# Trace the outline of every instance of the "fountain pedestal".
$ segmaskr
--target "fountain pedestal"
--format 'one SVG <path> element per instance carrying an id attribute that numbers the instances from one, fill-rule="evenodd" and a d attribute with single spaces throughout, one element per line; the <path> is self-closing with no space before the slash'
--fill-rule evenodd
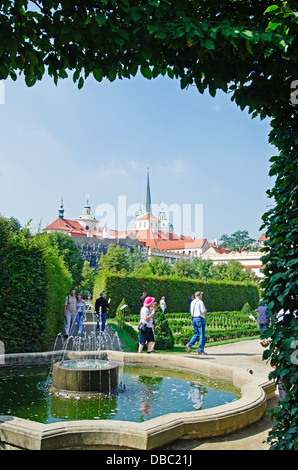
<path id="1" fill-rule="evenodd" d="M 71 392 L 82 392 L 105 393 L 110 393 L 118 387 L 118 375 L 119 363 L 112 361 L 104 361 L 96 359 L 89 359 L 80 361 L 75 360 L 71 360 L 60 362 L 56 362 L 53 366 L 53 371 L 51 391 L 56 392 L 66 391 Z"/>

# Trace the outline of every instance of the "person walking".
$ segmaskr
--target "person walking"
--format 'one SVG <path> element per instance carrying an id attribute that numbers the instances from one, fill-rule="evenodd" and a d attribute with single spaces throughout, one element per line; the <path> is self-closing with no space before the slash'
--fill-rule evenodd
<path id="1" fill-rule="evenodd" d="M 78 293 L 76 297 L 77 299 L 77 319 L 78 331 L 78 335 L 81 336 L 82 335 L 83 323 L 83 319 L 85 318 L 86 314 L 85 302 L 84 301 L 80 293 Z"/>
<path id="2" fill-rule="evenodd" d="M 192 346 L 199 340 L 198 353 L 200 355 L 208 354 L 204 351 L 205 341 L 206 343 L 205 334 L 205 315 L 207 311 L 203 302 L 202 299 L 203 292 L 195 292 L 195 299 L 191 303 L 191 312 L 192 322 L 194 329 L 194 335 L 186 346 L 186 351 L 190 352 Z"/>
<path id="3" fill-rule="evenodd" d="M 65 298 L 64 309 L 65 324 L 64 327 L 65 338 L 67 338 L 71 335 L 73 335 L 77 313 L 77 300 L 75 294 L 75 289 L 73 288 L 71 289 L 70 290 L 70 294 Z"/>
<path id="4" fill-rule="evenodd" d="M 100 331 L 104 332 L 105 328 L 107 313 L 107 309 L 109 308 L 111 299 L 107 300 L 105 297 L 105 293 L 106 292 L 102 291 L 98 299 L 96 299 L 95 305 L 95 309 L 97 316 L 97 332 L 101 332 Z M 100 327 L 100 320 L 101 322 L 101 330 Z M 100 310 L 101 308 L 101 312 L 100 314 Z"/>
<path id="5" fill-rule="evenodd" d="M 162 296 L 160 302 L 160 306 L 162 310 L 163 313 L 165 313 L 166 307 L 165 296 Z"/>
<path id="6" fill-rule="evenodd" d="M 191 313 L 191 304 L 194 299 L 194 294 L 191 294 L 190 298 L 188 299 L 189 307 L 189 313 Z"/>
<path id="7" fill-rule="evenodd" d="M 269 328 L 270 321 L 267 317 L 267 305 L 265 305 L 261 300 L 257 309 L 258 320 L 258 324 L 260 332 L 261 338 L 264 331 Z M 266 344 L 266 339 L 261 339 L 260 343 L 264 348 Z"/>
<path id="8" fill-rule="evenodd" d="M 146 340 L 148 344 L 147 349 L 147 354 L 152 352 L 155 341 L 153 327 L 153 320 L 155 312 L 157 307 L 152 305 L 155 300 L 155 297 L 146 297 L 144 301 L 143 307 L 141 308 L 140 315 L 140 321 L 146 323 L 146 328 L 144 332 L 140 330 L 140 336 L 138 353 L 141 353 L 146 342 Z M 152 306 L 151 311 L 148 307 Z"/>
<path id="9" fill-rule="evenodd" d="M 145 293 L 144 291 L 142 295 L 140 298 L 140 309 L 143 307 L 144 301 L 147 295 L 146 291 Z"/>

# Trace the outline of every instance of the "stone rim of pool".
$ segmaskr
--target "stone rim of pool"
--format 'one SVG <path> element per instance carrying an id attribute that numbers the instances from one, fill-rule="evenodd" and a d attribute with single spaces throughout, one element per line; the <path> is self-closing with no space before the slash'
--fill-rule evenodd
<path id="1" fill-rule="evenodd" d="M 261 419 L 267 407 L 267 399 L 274 397 L 274 382 L 253 376 L 247 370 L 236 367 L 213 364 L 205 360 L 199 360 L 195 357 L 188 357 L 175 355 L 157 354 L 152 355 L 111 351 L 105 351 L 109 360 L 128 365 L 144 365 L 185 370 L 216 379 L 229 381 L 241 391 L 241 398 L 230 403 L 209 409 L 189 412 L 171 413 L 140 423 L 128 421 L 98 420 L 65 421 L 48 424 L 43 424 L 11 416 L 0 416 L 0 441 L 3 448 L 15 448 L 37 450 L 76 449 L 128 449 L 151 450 L 168 444 L 180 438 L 191 438 L 195 439 L 223 435 L 243 428 Z M 56 353 L 45 353 L 11 354 L 5 355 L 5 362 L 0 367 L 9 367 L 17 365 L 50 364 Z M 66 359 L 73 359 L 77 357 L 76 353 L 69 351 Z"/>

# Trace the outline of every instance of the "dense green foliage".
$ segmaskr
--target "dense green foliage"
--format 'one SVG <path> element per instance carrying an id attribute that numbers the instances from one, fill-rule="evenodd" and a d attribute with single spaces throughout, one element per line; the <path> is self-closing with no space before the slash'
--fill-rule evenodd
<path id="1" fill-rule="evenodd" d="M 265 337 L 270 339 L 270 348 L 264 352 L 265 359 L 271 358 L 271 364 L 274 368 L 270 375 L 270 379 L 284 380 L 283 388 L 287 391 L 285 399 L 281 400 L 277 409 L 272 411 L 273 427 L 269 434 L 269 440 L 272 449 L 283 450 L 298 450 L 298 429 L 297 408 L 298 386 L 298 342 L 297 337 L 298 321 L 298 317 L 294 317 L 290 314 L 286 314 L 283 321 L 275 322 L 266 332 Z"/>
<path id="2" fill-rule="evenodd" d="M 114 244 L 109 246 L 107 253 L 102 255 L 98 264 L 100 270 L 107 270 L 111 272 L 115 272 L 128 271 L 130 268 L 130 264 L 128 260 L 127 250 L 124 248 Z"/>
<path id="3" fill-rule="evenodd" d="M 244 230 L 244 231 L 237 230 L 239 231 L 235 232 L 229 236 L 226 234 L 222 235 L 220 239 L 220 247 L 228 249 L 231 251 L 237 251 L 241 252 L 244 249 L 246 249 L 250 247 L 255 240 L 251 238 L 250 237 L 248 231 Z"/>
<path id="4" fill-rule="evenodd" d="M 252 336 L 259 336 L 259 328 L 256 320 L 257 316 L 255 311 L 253 314 L 254 318 L 249 314 L 245 314 L 241 311 L 235 311 L 233 312 L 207 312 L 206 317 L 206 338 L 207 342 L 219 341 Z M 169 313 L 163 314 L 160 321 L 159 314 L 156 318 L 155 333 L 158 340 L 159 322 L 166 321 L 166 327 L 162 323 L 159 329 L 164 329 L 165 333 L 161 334 L 161 341 L 156 341 L 155 349 L 171 349 L 173 342 L 176 344 L 185 345 L 193 335 L 193 328 L 191 324 L 190 313 L 181 312 L 179 313 Z M 136 339 L 137 337 L 129 323 L 137 324 L 139 320 L 139 315 L 131 315 L 125 317 L 125 321 L 124 328 Z M 166 345 L 168 347 L 160 347 Z"/>
<path id="5" fill-rule="evenodd" d="M 106 254 L 102 255 L 99 264 L 99 272 L 128 273 L 133 272 L 139 276 L 145 277 L 153 275 L 156 276 L 175 276 L 193 279 L 207 280 L 211 279 L 215 280 L 236 281 L 252 281 L 258 284 L 258 277 L 250 270 L 243 269 L 243 266 L 239 262 L 232 260 L 226 263 L 221 263 L 215 265 L 208 259 L 194 258 L 190 260 L 184 258 L 178 259 L 172 264 L 171 264 L 159 257 L 153 256 L 145 261 L 141 259 L 139 254 L 135 252 L 130 253 L 124 248 L 114 245 L 110 245 Z"/>
<path id="6" fill-rule="evenodd" d="M 64 261 L 67 268 L 70 272 L 73 278 L 75 288 L 79 286 L 82 279 L 82 271 L 84 264 L 79 247 L 78 246 L 71 237 L 66 234 L 58 232 L 53 232 L 48 234 L 44 234 L 43 236 L 48 238 L 49 244 L 54 247 L 57 251 L 59 255 Z"/>
<path id="7" fill-rule="evenodd" d="M 154 316 L 155 323 L 154 328 L 155 341 L 154 350 L 163 350 L 172 349 L 174 346 L 174 337 L 169 323 L 166 314 L 162 312 L 161 307 L 158 307 Z"/>
<path id="8" fill-rule="evenodd" d="M 130 316 L 130 309 L 128 305 L 127 304 L 126 299 L 125 301 L 124 297 L 118 306 L 116 312 L 116 317 L 118 317 L 118 319 L 122 319 L 121 320 L 125 318 L 125 319 Z M 121 310 L 121 306 L 122 308 L 125 304 L 126 305 L 125 309 Z"/>
<path id="9" fill-rule="evenodd" d="M 105 77 L 112 81 L 118 78 L 135 76 L 139 70 L 147 80 L 162 75 L 179 79 L 182 89 L 194 84 L 201 94 L 207 89 L 213 97 L 218 89 L 231 92 L 231 97 L 242 110 L 246 108 L 253 117 L 270 118 L 272 127 L 269 140 L 279 151 L 279 155 L 272 157 L 270 175 L 275 178 L 275 187 L 267 193 L 272 199 L 273 205 L 263 218 L 263 227 L 269 239 L 263 258 L 266 277 L 263 284 L 269 315 L 283 308 L 290 311 L 288 322 L 283 325 L 282 332 L 274 323 L 269 344 L 272 364 L 276 366 L 274 378 L 284 378 L 287 397 L 275 413 L 276 422 L 288 431 L 284 433 L 276 432 L 275 448 L 298 448 L 293 438 L 297 430 L 298 413 L 297 390 L 291 380 L 297 372 L 297 364 L 291 360 L 293 351 L 291 338 L 297 338 L 297 322 L 292 314 L 297 307 L 298 266 L 297 247 L 298 243 L 297 214 L 298 189 L 297 182 L 298 155 L 297 150 L 297 124 L 298 102 L 294 82 L 297 78 L 298 38 L 297 0 L 280 1 L 260 0 L 252 2 L 224 0 L 219 1 L 201 0 L 150 0 L 146 2 L 135 0 L 82 0 L 79 4 L 70 0 L 50 1 L 5 0 L 1 2 L 0 19 L 0 80 L 9 77 L 15 80 L 18 73 L 24 74 L 26 85 L 31 86 L 43 77 L 46 70 L 56 83 L 71 72 L 80 89 L 91 72 L 98 83 Z M 284 408 L 289 402 L 293 405 L 291 415 Z"/>
<path id="10" fill-rule="evenodd" d="M 88 296 L 88 292 L 92 294 L 94 286 L 95 280 L 95 271 L 94 269 L 90 267 L 90 263 L 88 261 L 84 261 L 83 267 L 81 273 L 81 279 L 80 284 L 77 291 L 82 293 L 82 295 Z"/>
<path id="11" fill-rule="evenodd" d="M 101 290 L 105 290 L 106 297 L 111 299 L 111 306 L 109 310 L 109 315 L 113 317 L 120 302 L 125 298 L 132 314 L 139 313 L 140 307 L 140 298 L 143 292 L 147 292 L 147 294 L 154 297 L 159 302 L 162 296 L 166 296 L 167 312 L 180 311 L 189 311 L 188 300 L 191 294 L 199 290 L 204 292 L 204 300 L 207 310 L 215 311 L 226 310 L 240 310 L 248 301 L 252 308 L 256 308 L 259 300 L 258 288 L 255 284 L 248 282 L 205 281 L 185 279 L 172 276 L 157 277 L 152 275 L 145 277 L 134 274 L 128 274 L 104 273 L 100 272 L 97 276 L 94 288 L 94 299 L 98 297 Z"/>
<path id="12" fill-rule="evenodd" d="M 259 334 L 259 330 L 256 319 L 250 318 L 249 315 L 238 312 L 207 312 L 205 319 L 206 321 L 206 341 L 210 342 L 214 341 L 253 336 Z M 190 317 L 189 315 L 181 317 L 180 313 L 171 314 L 169 320 L 169 324 L 174 334 L 175 344 L 186 344 L 193 334 L 193 329 L 190 323 Z"/>
<path id="13" fill-rule="evenodd" d="M 2 291 L 0 307 L 0 339 L 4 344 L 6 353 L 39 351 L 51 342 L 60 330 L 63 320 L 63 306 L 65 295 L 69 289 L 72 281 L 71 277 L 55 250 L 41 237 L 29 237 L 27 230 L 16 231 L 8 230 L 6 220 L 0 217 L 0 257 L 1 261 L 0 280 Z"/>

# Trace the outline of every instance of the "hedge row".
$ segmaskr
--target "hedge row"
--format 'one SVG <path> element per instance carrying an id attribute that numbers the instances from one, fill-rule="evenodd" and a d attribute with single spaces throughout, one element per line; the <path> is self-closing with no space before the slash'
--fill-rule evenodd
<path id="1" fill-rule="evenodd" d="M 256 319 L 254 320 L 247 315 L 240 312 L 214 312 L 206 314 L 206 323 L 209 327 L 216 328 L 233 328 L 236 326 L 241 326 L 246 324 L 251 325 L 256 325 Z M 173 329 L 180 328 L 184 326 L 188 326 L 190 322 L 190 314 L 186 317 L 181 318 L 179 313 L 176 317 L 168 317 L 168 321 Z"/>
<path id="2" fill-rule="evenodd" d="M 256 319 L 251 318 L 248 314 L 232 311 L 234 312 L 208 312 L 206 315 L 206 338 L 208 342 L 237 338 L 259 335 L 259 330 Z M 194 330 L 191 324 L 190 313 L 171 313 L 165 315 L 174 338 L 175 343 L 185 345 L 193 335 Z M 135 315 L 127 314 L 125 318 L 121 318 L 122 324 L 130 330 L 133 330 L 132 326 L 128 325 L 126 322 L 137 324 L 139 320 L 139 314 Z M 137 339 L 137 334 L 134 330 L 133 338 Z"/>
<path id="3" fill-rule="evenodd" d="M 62 260 L 58 256 L 54 249 L 50 247 L 42 237 L 31 237 L 22 233 L 13 233 L 8 229 L 5 219 L 0 218 L 0 255 L 1 263 L 0 276 L 1 294 L 0 317 L 0 340 L 4 343 L 5 353 L 33 352 L 42 350 L 51 343 L 63 325 L 63 307 L 64 299 L 71 286 L 72 279 Z"/>
<path id="4" fill-rule="evenodd" d="M 259 335 L 259 330 L 257 325 L 244 325 L 234 328 L 226 328 L 220 329 L 210 328 L 206 327 L 205 336 L 206 334 L 206 341 L 209 342 L 245 337 Z M 194 331 L 192 327 L 185 327 L 176 332 L 173 333 L 175 344 L 186 345 L 189 341 L 193 335 Z"/>
<path id="5" fill-rule="evenodd" d="M 208 311 L 205 318 L 206 320 L 206 341 L 226 340 L 227 339 L 258 335 L 259 331 L 258 325 L 256 319 L 251 318 L 250 316 L 241 312 L 214 312 L 208 313 Z M 174 339 L 177 344 L 186 344 L 193 335 L 193 328 L 190 323 L 190 318 L 188 313 L 188 318 L 184 316 L 181 318 L 178 312 L 176 316 L 168 319 L 169 324 L 174 334 Z"/>
<path id="6" fill-rule="evenodd" d="M 170 276 L 159 277 L 155 276 L 140 277 L 135 274 L 119 274 L 104 272 L 101 271 L 97 276 L 95 283 L 93 295 L 94 299 L 98 298 L 100 290 L 105 290 L 106 297 L 111 299 L 111 306 L 109 310 L 109 316 L 114 317 L 118 306 L 124 298 L 129 307 L 132 314 L 139 314 L 140 306 L 140 298 L 143 292 L 147 292 L 148 296 L 153 296 L 158 302 L 162 296 L 166 296 L 167 312 L 183 311 L 187 312 L 189 308 L 188 300 L 191 294 L 200 291 L 204 291 L 203 300 L 208 311 L 230 311 L 241 310 L 247 301 L 253 310 L 258 307 L 259 295 L 258 288 L 254 283 L 248 282 L 203 281 L 190 279 L 183 279 Z"/>

